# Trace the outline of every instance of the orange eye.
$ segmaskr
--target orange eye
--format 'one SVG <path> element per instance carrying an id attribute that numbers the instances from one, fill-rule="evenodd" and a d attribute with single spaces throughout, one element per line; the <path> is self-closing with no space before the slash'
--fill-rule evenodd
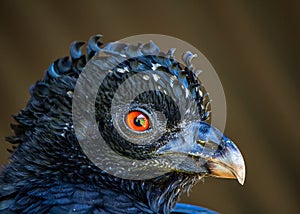
<path id="1" fill-rule="evenodd" d="M 143 112 L 137 111 L 132 111 L 130 112 L 129 112 L 126 118 L 126 122 L 129 127 L 130 128 L 135 131 L 139 131 L 141 132 L 146 130 L 149 129 L 150 123 L 148 118 Z"/>

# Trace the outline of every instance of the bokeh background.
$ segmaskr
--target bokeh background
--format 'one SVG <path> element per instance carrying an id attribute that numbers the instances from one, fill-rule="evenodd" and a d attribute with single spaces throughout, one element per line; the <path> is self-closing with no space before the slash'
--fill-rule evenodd
<path id="1" fill-rule="evenodd" d="M 244 187 L 233 180 L 208 179 L 194 187 L 189 197 L 183 197 L 181 201 L 208 207 L 224 213 L 299 213 L 299 146 L 300 142 L 299 63 L 299 32 L 300 10 L 299 1 L 210 1 L 106 1 L 0 1 L 0 131 L 1 141 L 0 158 L 1 164 L 6 162 L 9 155 L 5 148 L 9 145 L 4 142 L 4 137 L 12 134 L 9 125 L 12 121 L 11 116 L 25 106 L 29 96 L 28 87 L 42 77 L 44 71 L 52 61 L 59 57 L 67 55 L 70 42 L 77 40 L 87 40 L 92 34 L 103 33 L 105 42 L 117 40 L 129 36 L 146 33 L 166 34 L 187 41 L 203 53 L 210 61 L 221 79 L 227 99 L 228 109 L 226 132 L 237 143 L 244 155 L 247 167 L 247 177 Z"/>

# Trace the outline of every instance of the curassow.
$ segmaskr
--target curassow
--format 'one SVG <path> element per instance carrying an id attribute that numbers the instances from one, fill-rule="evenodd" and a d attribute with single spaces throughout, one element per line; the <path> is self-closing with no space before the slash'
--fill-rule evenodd
<path id="1" fill-rule="evenodd" d="M 73 42 L 70 49 L 70 56 L 58 59 L 46 70 L 44 78 L 30 88 L 31 97 L 26 107 L 14 117 L 17 123 L 12 125 L 14 136 L 7 137 L 7 141 L 15 145 L 9 163 L 3 169 L 0 176 L 0 213 L 166 213 L 215 213 L 207 209 L 181 203 L 176 204 L 182 194 L 186 192 L 201 179 L 208 176 L 230 178 L 236 178 L 242 185 L 245 178 L 245 167 L 243 157 L 234 143 L 221 132 L 209 124 L 210 111 L 208 97 L 203 86 L 196 76 L 191 65 L 192 55 L 188 52 L 183 55 L 185 65 L 178 62 L 174 56 L 174 49 L 164 54 L 153 42 L 134 44 L 116 42 L 108 43 L 105 47 L 100 41 L 100 34 L 90 38 L 86 47 L 86 54 L 82 53 L 83 42 Z"/>

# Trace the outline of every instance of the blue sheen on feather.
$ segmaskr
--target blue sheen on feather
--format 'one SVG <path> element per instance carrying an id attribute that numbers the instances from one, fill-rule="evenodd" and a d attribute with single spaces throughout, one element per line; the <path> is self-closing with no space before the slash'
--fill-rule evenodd
<path id="1" fill-rule="evenodd" d="M 172 213 L 177 214 L 217 214 L 217 212 L 201 207 L 193 205 L 179 203 L 178 202 L 174 208 L 173 207 Z"/>
<path id="2" fill-rule="evenodd" d="M 51 64 L 47 70 L 47 74 L 49 74 L 52 78 L 56 78 L 60 76 L 59 75 L 55 69 L 54 63 L 51 63 Z"/>
<path id="3" fill-rule="evenodd" d="M 82 57 L 83 55 L 84 57 L 84 55 L 81 50 L 81 47 L 86 43 L 82 42 L 76 42 L 78 41 L 74 42 L 73 42 L 70 47 L 70 55 L 72 59 L 78 59 Z"/>

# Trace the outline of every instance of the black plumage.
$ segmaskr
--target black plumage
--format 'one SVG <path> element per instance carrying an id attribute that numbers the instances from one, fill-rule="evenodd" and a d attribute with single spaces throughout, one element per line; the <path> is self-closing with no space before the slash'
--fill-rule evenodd
<path id="1" fill-rule="evenodd" d="M 188 53 L 183 57 L 188 65 L 183 65 L 176 61 L 171 51 L 167 54 L 160 52 L 159 48 L 153 43 L 134 45 L 119 43 L 110 43 L 102 48 L 101 35 L 90 38 L 85 56 L 80 49 L 84 43 L 76 42 L 71 45 L 69 57 L 60 58 L 50 65 L 43 79 L 30 88 L 31 97 L 26 107 L 15 116 L 16 124 L 12 125 L 15 135 L 7 138 L 9 142 L 18 145 L 12 154 L 9 164 L 4 167 L 0 177 L 0 213 L 171 213 L 192 213 L 211 212 L 208 210 L 187 205 L 178 205 L 173 209 L 180 196 L 205 176 L 230 177 L 237 177 L 241 183 L 244 179 L 243 162 L 234 163 L 228 156 L 236 155 L 241 158 L 239 151 L 228 138 L 207 123 L 210 115 L 207 97 L 203 88 L 190 66 L 191 57 Z M 95 104 L 96 121 L 101 135 L 109 147 L 118 154 L 134 160 L 143 160 L 147 162 L 145 173 L 147 173 L 147 167 L 152 167 L 153 161 L 158 156 L 165 155 L 169 158 L 166 163 L 156 166 L 158 171 L 162 170 L 167 172 L 152 178 L 139 180 L 127 179 L 113 175 L 98 167 L 83 150 L 74 129 L 72 107 L 76 82 L 84 69 L 95 69 L 95 73 L 102 69 L 111 69 L 99 87 Z M 118 89 L 127 79 L 132 87 L 147 89 L 142 75 L 138 81 L 133 81 L 132 77 L 141 74 L 158 78 L 152 83 L 160 86 L 162 90 L 148 90 L 135 97 L 128 109 L 124 109 L 122 102 L 117 103 L 118 115 L 124 115 L 134 110 L 145 112 L 152 121 L 147 137 L 131 131 L 121 121 L 119 130 L 112 122 L 119 119 L 111 113 L 112 101 Z M 186 135 L 195 135 L 193 139 L 200 149 L 203 142 L 211 142 L 210 151 L 199 156 L 199 151 L 185 151 L 192 142 L 184 144 Z M 155 131 L 161 120 L 157 115 L 158 110 L 164 115 L 166 123 L 164 133 L 155 138 Z M 139 144 L 132 143 L 121 135 L 120 130 L 137 140 Z M 171 165 L 183 156 L 188 159 L 180 166 Z M 183 102 L 187 91 L 191 94 L 192 102 Z M 214 160 L 225 161 L 227 167 L 220 169 L 220 165 Z M 127 100 L 130 94 L 125 93 L 120 95 L 120 100 Z M 178 155 L 177 146 L 183 144 L 182 153 Z M 211 137 L 217 135 L 221 138 L 218 142 Z M 101 155 L 105 152 L 96 150 L 97 142 L 95 142 L 95 150 Z M 106 56 L 97 56 L 102 51 Z M 89 125 L 82 126 L 88 131 Z M 177 103 L 185 103 L 181 108 Z M 94 83 L 87 81 L 87 86 Z M 242 167 L 236 171 L 235 166 Z M 210 153 L 214 147 L 214 154 Z M 210 155 L 210 159 L 205 156 Z"/>

